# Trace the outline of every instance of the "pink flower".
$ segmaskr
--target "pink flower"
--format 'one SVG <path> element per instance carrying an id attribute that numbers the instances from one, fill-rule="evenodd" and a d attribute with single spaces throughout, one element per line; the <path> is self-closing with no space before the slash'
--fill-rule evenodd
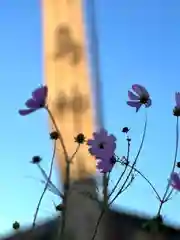
<path id="1" fill-rule="evenodd" d="M 107 173 L 111 171 L 116 162 L 116 158 L 113 156 L 109 159 L 104 160 L 102 159 L 96 159 L 97 162 L 96 167 L 99 171 L 101 173 Z"/>
<path id="2" fill-rule="evenodd" d="M 32 92 L 32 98 L 28 99 L 25 103 L 25 105 L 26 105 L 28 109 L 23 109 L 19 110 L 19 114 L 23 116 L 27 115 L 40 109 L 44 107 L 45 107 L 47 95 L 48 94 L 48 90 L 47 86 L 42 86 L 36 89 Z"/>
<path id="3" fill-rule="evenodd" d="M 173 112 L 174 116 L 175 116 L 179 117 L 180 115 L 180 93 L 178 92 L 176 92 L 175 95 L 175 100 L 176 104 L 173 110 Z"/>
<path id="4" fill-rule="evenodd" d="M 132 88 L 135 93 L 131 92 L 133 91 L 128 91 L 128 96 L 130 100 L 131 101 L 127 101 L 127 104 L 132 107 L 135 107 L 136 108 L 136 112 L 138 112 L 138 111 L 142 105 L 145 105 L 146 108 L 151 106 L 152 102 L 152 100 L 150 98 L 148 91 L 142 86 L 138 84 L 134 84 L 133 86 L 132 84 Z"/>
<path id="5" fill-rule="evenodd" d="M 89 139 L 87 142 L 87 143 L 90 147 L 89 146 L 89 151 L 91 155 L 95 156 L 95 157 L 97 161 L 97 169 L 98 169 L 102 172 L 109 172 L 112 168 L 113 167 L 115 162 L 114 157 L 114 152 L 116 148 L 116 139 L 114 135 L 108 135 L 108 133 L 105 129 L 101 128 L 99 132 L 94 132 L 93 135 L 93 139 Z"/>
<path id="6" fill-rule="evenodd" d="M 175 172 L 171 174 L 170 183 L 171 186 L 176 190 L 180 191 L 180 174 Z"/>

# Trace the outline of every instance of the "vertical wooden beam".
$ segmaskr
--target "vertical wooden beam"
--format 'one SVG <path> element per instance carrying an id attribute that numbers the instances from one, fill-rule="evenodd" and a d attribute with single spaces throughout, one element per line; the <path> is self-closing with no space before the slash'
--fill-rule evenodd
<path id="1" fill-rule="evenodd" d="M 89 73 L 89 68 L 86 53 L 86 44 L 83 14 L 82 0 L 42 0 L 42 21 L 43 25 L 44 55 L 44 77 L 49 89 L 49 95 L 48 104 L 53 115 L 63 136 L 67 150 L 70 155 L 75 151 L 76 145 L 74 142 L 74 137 L 81 132 L 85 134 L 85 136 L 90 137 L 93 131 L 94 121 L 93 123 L 94 110 L 92 106 L 91 91 Z M 95 170 L 96 168 L 94 159 L 88 155 L 87 146 L 82 146 L 73 163 L 71 166 L 71 179 L 76 180 L 83 179 L 95 174 Z M 65 174 L 65 160 L 63 155 L 61 146 L 58 144 L 56 153 L 58 166 L 61 173 L 62 179 L 64 182 Z"/>

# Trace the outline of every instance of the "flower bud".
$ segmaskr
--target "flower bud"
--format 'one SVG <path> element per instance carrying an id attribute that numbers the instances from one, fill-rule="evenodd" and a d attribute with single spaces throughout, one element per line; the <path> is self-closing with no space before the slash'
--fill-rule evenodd
<path id="1" fill-rule="evenodd" d="M 84 144 L 84 143 L 86 139 L 83 133 L 78 134 L 74 139 L 75 139 L 75 143 L 76 142 L 79 144 Z"/>
<path id="2" fill-rule="evenodd" d="M 59 135 L 57 131 L 54 131 L 50 133 L 50 139 L 53 140 L 57 140 L 59 137 Z"/>
<path id="3" fill-rule="evenodd" d="M 124 127 L 122 130 L 123 133 L 128 133 L 130 129 L 128 127 Z"/>
<path id="4" fill-rule="evenodd" d="M 179 107 L 175 107 L 173 110 L 173 115 L 177 117 L 179 117 L 180 115 L 180 108 Z"/>
<path id="5" fill-rule="evenodd" d="M 40 156 L 33 156 L 32 159 L 31 163 L 36 164 L 40 163 L 41 159 L 42 160 Z"/>
<path id="6" fill-rule="evenodd" d="M 18 230 L 20 227 L 20 226 L 19 222 L 15 221 L 12 226 L 14 230 Z"/>

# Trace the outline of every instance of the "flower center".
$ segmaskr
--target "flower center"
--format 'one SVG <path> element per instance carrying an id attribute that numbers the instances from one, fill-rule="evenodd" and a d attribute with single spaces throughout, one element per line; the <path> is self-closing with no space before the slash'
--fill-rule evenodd
<path id="1" fill-rule="evenodd" d="M 140 99 L 140 103 L 142 104 L 146 104 L 148 101 L 148 97 L 144 95 L 142 95 Z"/>
<path id="2" fill-rule="evenodd" d="M 113 166 L 116 162 L 116 159 L 113 155 L 110 160 L 110 162 Z"/>
<path id="3" fill-rule="evenodd" d="M 180 108 L 176 106 L 173 110 L 173 115 L 179 117 L 180 115 Z"/>
<path id="4" fill-rule="evenodd" d="M 83 144 L 85 142 L 85 138 L 84 134 L 80 133 L 80 135 L 79 133 L 75 139 L 76 142 L 80 144 Z"/>
<path id="5" fill-rule="evenodd" d="M 43 102 L 42 104 L 41 102 L 39 105 L 40 108 L 43 108 L 44 106 Z"/>
<path id="6" fill-rule="evenodd" d="M 100 149 L 104 149 L 105 142 L 104 144 L 104 142 L 100 142 L 102 143 L 98 143 L 100 144 L 98 145 Z"/>

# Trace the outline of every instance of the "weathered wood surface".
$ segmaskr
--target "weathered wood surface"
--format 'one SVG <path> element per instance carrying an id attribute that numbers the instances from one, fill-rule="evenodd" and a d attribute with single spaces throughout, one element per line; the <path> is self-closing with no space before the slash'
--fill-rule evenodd
<path id="1" fill-rule="evenodd" d="M 48 87 L 48 105 L 55 119 L 56 123 L 62 134 L 67 151 L 70 156 L 75 152 L 77 146 L 74 142 L 74 138 L 77 134 L 82 133 L 88 138 L 90 138 L 94 129 L 94 116 L 95 110 L 92 101 L 92 94 L 90 74 L 90 67 L 87 60 L 87 46 L 85 35 L 85 29 L 83 9 L 83 1 L 81 0 L 70 1 L 64 0 L 42 0 L 41 3 L 42 16 L 43 44 L 44 80 Z M 96 163 L 88 153 L 86 144 L 82 145 L 74 159 L 72 166 L 71 164 L 70 174 L 71 180 L 79 180 L 94 175 L 96 172 Z M 57 145 L 56 154 L 57 166 L 61 175 L 62 182 L 65 182 L 66 170 L 66 164 L 61 144 L 60 144 L 58 140 Z M 53 128 L 53 124 L 51 124 L 51 128 Z"/>

